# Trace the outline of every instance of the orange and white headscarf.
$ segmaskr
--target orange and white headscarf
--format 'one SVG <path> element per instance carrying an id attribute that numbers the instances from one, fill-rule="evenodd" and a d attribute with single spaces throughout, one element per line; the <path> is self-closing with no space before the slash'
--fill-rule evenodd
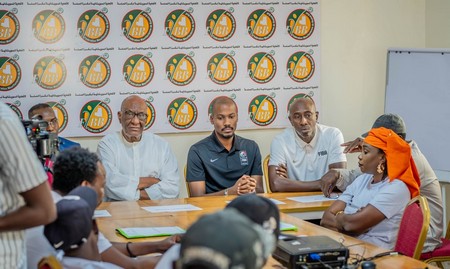
<path id="1" fill-rule="evenodd" d="M 375 128 L 370 130 L 367 137 L 364 140 L 364 142 L 380 149 L 385 153 L 386 157 L 388 172 L 388 176 L 390 181 L 398 179 L 404 182 L 407 186 L 410 192 L 412 198 L 420 194 L 420 179 L 413 159 L 412 159 L 410 146 L 404 140 L 391 130 L 383 127 L 379 128 Z"/>

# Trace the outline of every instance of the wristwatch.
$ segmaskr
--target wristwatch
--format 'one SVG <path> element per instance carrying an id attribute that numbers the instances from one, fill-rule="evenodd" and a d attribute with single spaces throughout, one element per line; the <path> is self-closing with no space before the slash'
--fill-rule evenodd
<path id="1" fill-rule="evenodd" d="M 228 187 L 226 190 L 225 188 L 224 195 L 224 196 L 228 196 L 228 189 L 229 191 Z"/>

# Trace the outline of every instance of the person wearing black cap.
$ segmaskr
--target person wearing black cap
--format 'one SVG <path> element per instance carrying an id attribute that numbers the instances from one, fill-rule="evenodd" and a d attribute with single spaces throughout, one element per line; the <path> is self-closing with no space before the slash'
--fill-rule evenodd
<path id="1" fill-rule="evenodd" d="M 428 232 L 427 238 L 424 245 L 423 252 L 428 252 L 433 250 L 441 244 L 441 238 L 443 234 L 443 206 L 441 192 L 439 182 L 436 175 L 425 157 L 420 150 L 417 144 L 413 139 L 406 142 L 410 145 L 412 157 L 415 163 L 421 181 L 420 190 L 421 195 L 427 198 L 430 210 L 430 226 Z M 343 192 L 358 176 L 362 174 L 361 170 L 358 168 L 353 170 L 343 169 L 333 169 L 327 172 L 321 179 L 321 188 L 325 196 L 329 196 L 330 192 L 336 187 Z M 406 141 L 406 126 L 402 118 L 396 114 L 383 114 L 377 118 L 372 127 L 375 128 L 384 127 L 391 130 Z M 345 147 L 344 152 L 349 153 L 360 152 L 363 138 L 358 138 L 354 140 L 341 145 Z M 367 133 L 361 135 L 366 138 Z"/>
<path id="2" fill-rule="evenodd" d="M 91 188 L 82 186 L 75 189 L 66 196 L 56 203 L 57 213 L 57 219 L 44 227 L 44 235 L 50 243 L 55 249 L 64 251 L 64 256 L 61 261 L 63 268 L 70 269 L 76 269 L 93 268 L 98 269 L 105 268 L 122 268 L 113 264 L 100 261 L 102 260 L 97 246 L 98 234 L 98 228 L 95 219 L 93 219 L 94 212 L 97 205 L 97 193 Z"/>

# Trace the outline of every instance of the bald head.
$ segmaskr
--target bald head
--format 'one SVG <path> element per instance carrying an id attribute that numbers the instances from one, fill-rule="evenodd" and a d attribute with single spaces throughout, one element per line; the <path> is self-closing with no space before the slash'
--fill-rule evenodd
<path id="1" fill-rule="evenodd" d="M 118 119 L 122 126 L 122 133 L 125 139 L 129 142 L 133 142 L 140 141 L 146 122 L 148 118 L 147 110 L 147 106 L 144 99 L 136 95 L 132 95 L 124 99 L 121 106 L 121 109 L 118 113 Z"/>
<path id="2" fill-rule="evenodd" d="M 316 132 L 316 126 L 319 114 L 316 110 L 314 101 L 310 98 L 299 98 L 294 100 L 291 104 L 289 108 L 289 119 L 297 134 L 305 143 L 310 143 L 314 137 Z"/>
<path id="3" fill-rule="evenodd" d="M 289 106 L 289 114 L 291 114 L 291 111 L 293 107 L 299 105 L 299 103 L 300 103 L 312 106 L 314 109 L 315 112 L 316 108 L 315 103 L 311 96 L 307 95 L 302 96 L 304 97 L 300 97 L 293 100 Z"/>
<path id="4" fill-rule="evenodd" d="M 139 96 L 135 95 L 133 95 L 126 97 L 122 102 L 121 107 L 121 111 L 123 111 L 127 110 L 130 106 L 134 105 L 135 106 L 137 105 L 142 106 L 146 106 L 145 101 L 144 99 Z"/>

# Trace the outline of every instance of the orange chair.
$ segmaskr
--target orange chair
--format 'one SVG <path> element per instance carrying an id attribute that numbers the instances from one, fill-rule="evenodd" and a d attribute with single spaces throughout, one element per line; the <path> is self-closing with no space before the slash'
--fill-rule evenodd
<path id="1" fill-rule="evenodd" d="M 420 259 L 424 261 L 426 263 L 430 263 L 435 262 L 438 266 L 440 268 L 444 268 L 442 262 L 446 262 L 450 261 L 450 221 L 448 225 L 447 224 L 447 229 L 445 237 L 441 239 L 442 241 L 442 245 L 434 250 L 430 252 L 424 253 L 420 256 Z"/>
<path id="2" fill-rule="evenodd" d="M 187 165 L 185 165 L 184 168 L 184 177 L 186 190 L 188 198 L 191 197 L 190 192 L 189 184 L 186 179 L 187 169 Z"/>
<path id="3" fill-rule="evenodd" d="M 405 209 L 399 228 L 396 244 L 394 250 L 412 258 L 419 259 L 422 251 L 429 227 L 430 217 L 430 212 L 427 200 L 420 195 L 410 200 Z"/>
<path id="4" fill-rule="evenodd" d="M 263 166 L 264 182 L 266 189 L 266 193 L 272 193 L 270 186 L 269 175 L 268 166 L 270 159 L 270 154 L 266 156 L 263 161 Z"/>
<path id="5" fill-rule="evenodd" d="M 38 269 L 63 269 L 63 267 L 59 260 L 55 257 L 55 256 L 51 255 L 41 259 L 38 264 Z"/>

